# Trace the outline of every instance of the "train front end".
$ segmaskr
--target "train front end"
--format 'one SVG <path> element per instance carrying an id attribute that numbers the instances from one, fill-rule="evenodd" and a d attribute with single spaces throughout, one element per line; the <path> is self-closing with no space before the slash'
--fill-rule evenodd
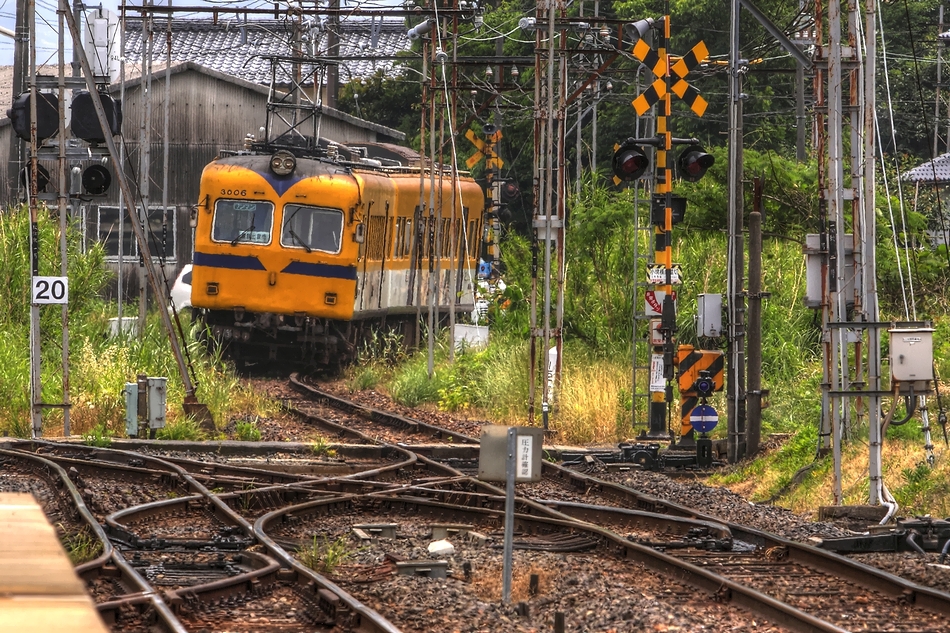
<path id="1" fill-rule="evenodd" d="M 357 222 L 352 211 L 358 205 L 359 193 L 356 182 L 343 167 L 315 159 L 298 158 L 286 150 L 268 154 L 240 154 L 215 160 L 203 170 L 197 215 L 191 304 L 199 310 L 212 336 L 226 344 L 229 355 L 240 365 L 248 362 L 285 361 L 314 365 L 334 365 L 351 357 L 342 327 L 352 317 L 356 290 Z"/>

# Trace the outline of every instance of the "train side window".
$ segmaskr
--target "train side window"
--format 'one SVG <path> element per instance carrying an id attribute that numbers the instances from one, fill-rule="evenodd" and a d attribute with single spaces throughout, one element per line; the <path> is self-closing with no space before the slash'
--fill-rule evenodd
<path id="1" fill-rule="evenodd" d="M 404 257 L 410 257 L 412 252 L 413 228 L 412 220 L 407 218 L 404 235 L 404 239 L 402 252 Z"/>
<path id="2" fill-rule="evenodd" d="M 332 253 L 339 253 L 341 249 L 341 240 L 344 216 L 342 210 L 314 207 L 292 204 L 286 204 L 283 211 L 283 225 L 281 231 L 281 245 L 285 247 L 302 249 L 308 251 L 316 250 Z"/>
<path id="3" fill-rule="evenodd" d="M 407 218 L 397 217 L 396 220 L 396 227 L 394 241 L 394 258 L 399 258 L 404 257 L 407 253 L 404 252 L 403 247 L 405 240 L 405 235 L 407 227 Z"/>
<path id="4" fill-rule="evenodd" d="M 265 245 L 271 243 L 274 205 L 266 201 L 232 200 L 221 199 L 216 202 L 212 227 L 212 240 L 218 242 L 228 242 L 234 245 L 239 243 L 248 244 Z"/>
<path id="5" fill-rule="evenodd" d="M 482 238 L 478 219 L 474 219 L 469 221 L 468 241 L 469 239 L 467 257 L 472 258 L 477 258 L 480 256 L 479 245 Z"/>

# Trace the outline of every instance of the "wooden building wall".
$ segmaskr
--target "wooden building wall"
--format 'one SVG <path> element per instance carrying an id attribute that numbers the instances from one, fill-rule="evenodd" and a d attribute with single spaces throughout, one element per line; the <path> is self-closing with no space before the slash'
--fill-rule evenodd
<path id="1" fill-rule="evenodd" d="M 247 133 L 258 137 L 266 119 L 267 88 L 189 62 L 171 67 L 169 99 L 167 205 L 171 210 L 164 220 L 166 225 L 173 225 L 174 242 L 168 253 L 168 272 L 173 280 L 182 265 L 191 261 L 192 233 L 188 222 L 192 205 L 196 204 L 202 170 L 223 149 L 242 150 Z M 165 125 L 165 72 L 162 68 L 153 74 L 151 86 L 151 129 L 148 205 L 153 215 L 160 217 L 163 200 Z M 73 216 L 84 229 L 86 241 L 97 239 L 106 242 L 115 254 L 117 237 L 112 209 L 118 206 L 119 184 L 114 180 L 106 195 L 93 197 L 84 196 L 74 207 Z M 133 191 L 138 195 L 143 111 L 141 80 L 136 78 L 126 82 L 123 107 L 123 134 L 125 142 L 125 172 Z M 400 142 L 399 132 L 335 111 L 329 111 L 321 117 L 320 136 L 338 142 Z M 8 119 L 0 119 L 0 155 L 3 159 L 0 175 L 0 209 L 17 202 L 16 167 L 9 161 L 11 137 L 15 137 Z M 137 294 L 137 258 L 124 247 L 126 293 Z M 103 149 L 95 150 L 96 156 L 77 163 L 81 169 L 102 161 Z M 55 179 L 56 161 L 41 161 Z M 115 98 L 120 98 L 120 85 L 110 87 Z M 55 193 L 47 193 L 48 205 L 55 205 Z M 117 257 L 110 257 L 117 269 Z M 52 183 L 46 191 L 56 191 Z"/>

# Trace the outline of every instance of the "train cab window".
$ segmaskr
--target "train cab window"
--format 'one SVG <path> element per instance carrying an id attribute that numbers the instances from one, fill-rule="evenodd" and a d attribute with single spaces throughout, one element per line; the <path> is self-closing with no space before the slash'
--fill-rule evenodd
<path id="1" fill-rule="evenodd" d="M 212 227 L 212 239 L 217 242 L 228 242 L 235 246 L 239 243 L 264 245 L 270 243 L 272 231 L 274 204 L 264 201 L 232 200 L 218 200 L 215 205 L 215 209 Z"/>
<path id="2" fill-rule="evenodd" d="M 316 250 L 332 253 L 340 252 L 344 216 L 341 210 L 289 204 L 284 206 L 283 217 L 283 224 L 281 232 L 281 245 L 290 248 L 299 248 L 308 252 Z"/>

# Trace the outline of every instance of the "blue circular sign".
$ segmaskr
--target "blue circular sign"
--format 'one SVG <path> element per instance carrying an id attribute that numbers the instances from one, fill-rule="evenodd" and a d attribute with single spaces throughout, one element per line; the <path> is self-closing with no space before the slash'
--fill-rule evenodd
<path id="1" fill-rule="evenodd" d="M 694 408 L 690 414 L 690 425 L 698 432 L 703 433 L 707 433 L 714 429 L 717 425 L 719 420 L 718 415 L 714 408 L 710 405 L 703 404 Z"/>

